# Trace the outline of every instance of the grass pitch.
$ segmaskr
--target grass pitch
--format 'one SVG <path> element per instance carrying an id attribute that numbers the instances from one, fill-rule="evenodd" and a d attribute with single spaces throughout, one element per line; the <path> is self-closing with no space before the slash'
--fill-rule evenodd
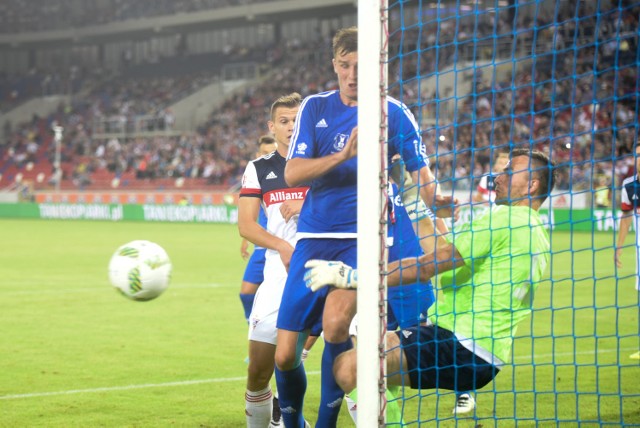
<path id="1" fill-rule="evenodd" d="M 239 256 L 240 240 L 234 225 L 172 224 L 4 220 L 0 221 L 0 427 L 244 427 L 244 389 L 246 370 L 246 326 L 237 294 L 245 263 Z M 552 234 L 554 253 L 549 280 L 539 286 L 535 312 L 530 323 L 521 326 L 514 348 L 514 365 L 506 367 L 493 383 L 478 393 L 478 411 L 476 417 L 452 419 L 453 394 L 446 392 L 405 390 L 405 422 L 417 426 L 457 426 L 640 426 L 640 363 L 627 357 L 638 349 L 638 294 L 634 289 L 634 249 L 625 251 L 625 267 L 616 274 L 613 267 L 612 234 Z M 151 302 L 130 302 L 110 288 L 107 278 L 107 263 L 117 246 L 134 239 L 148 239 L 165 247 L 173 262 L 173 282 L 164 295 Z M 306 363 L 310 379 L 304 415 L 314 423 L 319 397 L 319 370 L 322 345 L 319 341 Z M 353 426 L 344 408 L 338 426 Z"/>

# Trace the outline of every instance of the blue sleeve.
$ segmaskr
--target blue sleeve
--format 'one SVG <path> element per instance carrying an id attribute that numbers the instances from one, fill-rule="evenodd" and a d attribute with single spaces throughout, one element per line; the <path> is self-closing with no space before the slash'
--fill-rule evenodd
<path id="1" fill-rule="evenodd" d="M 389 132 L 388 136 L 389 140 L 388 154 L 390 159 L 396 154 L 400 154 L 404 163 L 406 170 L 412 172 L 429 165 L 426 149 L 421 137 L 419 127 L 413 115 L 407 106 L 394 100 L 389 102 Z"/>
<path id="2" fill-rule="evenodd" d="M 293 158 L 312 158 L 316 157 L 315 150 L 316 143 L 315 132 L 315 122 L 314 117 L 316 117 L 314 103 L 310 102 L 310 98 L 306 98 L 302 103 L 298 112 L 295 125 L 291 139 L 287 160 Z"/>
<path id="3" fill-rule="evenodd" d="M 268 220 L 262 205 L 261 203 L 260 207 L 258 219 L 258 224 L 264 228 L 266 229 Z"/>

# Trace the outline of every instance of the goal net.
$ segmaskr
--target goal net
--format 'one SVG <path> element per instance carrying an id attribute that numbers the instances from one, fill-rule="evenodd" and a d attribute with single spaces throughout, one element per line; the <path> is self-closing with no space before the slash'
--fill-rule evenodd
<path id="1" fill-rule="evenodd" d="M 639 307 L 637 285 L 636 214 L 640 215 L 640 182 L 635 181 L 638 135 L 640 50 L 639 35 L 640 2 L 631 0 L 591 1 L 526 0 L 428 1 L 359 1 L 358 21 L 359 33 L 359 273 L 358 408 L 359 426 L 381 425 L 387 406 L 397 403 L 403 420 L 386 422 L 391 426 L 474 426 L 550 426 L 578 424 L 619 426 L 640 424 L 640 363 L 633 358 L 640 349 Z M 500 307 L 488 304 L 470 311 L 509 311 L 516 318 L 527 312 L 509 340 L 509 352 L 494 380 L 483 387 L 460 391 L 444 388 L 414 389 L 406 383 L 393 396 L 384 393 L 387 377 L 383 339 L 386 328 L 387 298 L 385 280 L 386 259 L 384 222 L 388 225 L 386 173 L 386 93 L 405 104 L 415 117 L 443 196 L 457 199 L 461 209 L 459 221 L 448 221 L 448 240 L 455 244 L 460 229 L 485 215 L 494 216 L 495 180 L 515 149 L 538 150 L 555 162 L 556 186 L 538 212 L 549 239 L 549 257 L 543 276 L 527 289 L 528 305 Z M 437 300 L 428 312 L 433 314 L 450 297 L 444 287 L 476 287 L 473 277 L 481 263 L 494 264 L 491 252 L 483 258 L 467 262 L 472 279 L 455 274 L 443 284 L 439 274 L 432 280 Z M 513 272 L 524 262 L 534 270 L 538 254 L 533 249 L 528 259 L 511 259 Z M 363 141 L 380 141 L 378 153 L 365 152 Z M 456 407 L 461 393 L 469 393 L 471 405 Z M 418 353 L 418 370 L 428 370 L 423 353 Z M 492 238 L 496 226 L 489 220 L 490 233 L 476 236 Z M 531 177 L 537 177 L 537 167 L 530 161 Z M 504 356 L 500 350 L 490 348 L 490 354 Z M 497 326 L 483 326 L 480 331 L 492 330 Z M 474 323 L 489 319 L 477 316 Z"/>

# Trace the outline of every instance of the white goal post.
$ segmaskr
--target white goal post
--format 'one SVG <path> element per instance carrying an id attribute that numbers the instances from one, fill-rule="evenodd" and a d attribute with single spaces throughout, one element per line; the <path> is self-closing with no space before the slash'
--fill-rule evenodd
<path id="1" fill-rule="evenodd" d="M 376 427 L 384 425 L 385 393 L 385 376 L 386 372 L 384 338 L 386 330 L 386 278 L 383 274 L 386 270 L 386 170 L 386 112 L 387 108 L 386 99 L 387 81 L 386 46 L 387 30 L 386 0 L 358 0 L 358 7 L 358 224 L 358 281 L 360 285 L 357 302 L 358 321 L 357 372 L 358 402 L 358 427 Z"/>

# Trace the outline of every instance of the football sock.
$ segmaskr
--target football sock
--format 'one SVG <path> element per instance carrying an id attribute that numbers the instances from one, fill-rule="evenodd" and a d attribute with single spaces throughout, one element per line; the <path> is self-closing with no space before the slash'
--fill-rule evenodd
<path id="1" fill-rule="evenodd" d="M 357 391 L 355 388 L 353 391 L 345 396 L 345 399 L 347 404 L 347 408 L 352 419 L 355 424 L 357 425 Z"/>
<path id="2" fill-rule="evenodd" d="M 404 427 L 404 423 L 402 417 L 402 411 L 399 404 L 400 400 L 396 397 L 399 391 L 399 386 L 390 386 L 386 391 L 387 406 L 386 407 L 386 418 L 387 424 L 397 424 Z"/>
<path id="3" fill-rule="evenodd" d="M 272 414 L 272 395 L 271 386 L 266 386 L 268 387 L 260 391 L 246 391 L 245 396 L 245 413 L 248 428 L 263 428 L 270 425 Z"/>
<path id="4" fill-rule="evenodd" d="M 336 382 L 333 373 L 333 368 L 334 362 L 337 356 L 353 347 L 351 337 L 344 342 L 340 343 L 335 343 L 325 342 L 325 346 L 322 357 L 321 370 L 321 397 L 317 423 L 318 427 L 331 427 L 336 425 L 344 393 Z"/>
<path id="5" fill-rule="evenodd" d="M 303 365 L 299 364 L 295 369 L 284 371 L 275 368 L 275 373 L 277 388 L 279 395 L 279 402 L 282 414 L 281 416 L 285 427 L 304 427 L 305 423 L 303 415 L 304 396 L 306 391 L 307 384 L 307 380 Z"/>
<path id="6" fill-rule="evenodd" d="M 245 318 L 249 323 L 249 318 L 252 308 L 255 297 L 255 294 L 246 294 L 240 293 L 239 295 L 244 311 Z"/>

